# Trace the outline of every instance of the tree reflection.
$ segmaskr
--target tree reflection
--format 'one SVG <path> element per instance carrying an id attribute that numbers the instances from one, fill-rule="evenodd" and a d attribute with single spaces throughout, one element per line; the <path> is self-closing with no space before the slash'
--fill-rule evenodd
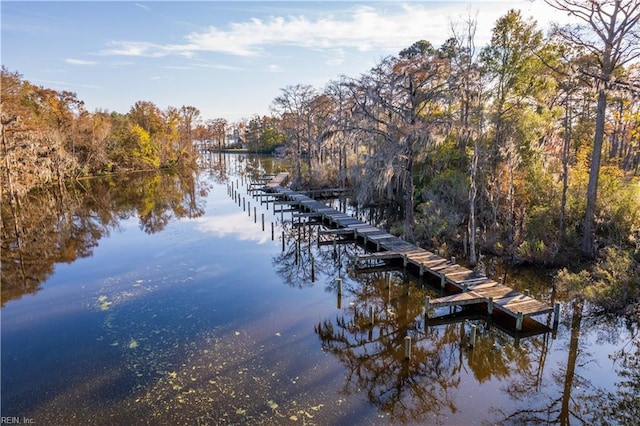
<path id="1" fill-rule="evenodd" d="M 580 372 L 588 370 L 590 364 L 594 362 L 594 355 L 580 338 L 583 327 L 601 334 L 600 339 L 613 344 L 619 343 L 621 326 L 614 321 L 608 323 L 604 318 L 596 316 L 584 316 L 585 307 L 583 300 L 575 299 L 571 304 L 570 322 L 566 325 L 569 331 L 566 363 L 557 370 L 546 374 L 553 379 L 544 384 L 541 379 L 547 350 L 543 345 L 539 365 L 540 374 L 535 374 L 531 371 L 521 370 L 510 382 L 507 393 L 512 399 L 521 403 L 522 407 L 509 413 L 502 410 L 493 410 L 499 414 L 498 424 L 552 424 L 568 425 L 576 423 L 635 425 L 640 417 L 640 347 L 637 322 L 629 325 L 629 339 L 624 347 L 609 357 L 617 364 L 616 373 L 622 380 L 616 384 L 617 392 L 611 392 L 594 384 Z M 534 394 L 549 395 L 549 398 L 539 398 L 532 400 Z M 628 345 L 632 350 L 625 350 Z"/>
<path id="2" fill-rule="evenodd" d="M 472 374 L 478 383 L 493 380 L 509 380 L 515 372 L 526 372 L 518 377 L 523 381 L 517 384 L 523 394 L 532 387 L 539 387 L 544 363 L 548 349 L 548 336 L 529 340 L 519 345 L 507 344 L 508 336 L 493 327 L 490 321 L 481 315 L 472 316 L 480 331 L 474 348 L 470 348 L 467 336 L 468 326 L 458 317 L 425 327 L 423 314 L 425 297 L 437 295 L 436 289 L 426 288 L 401 271 L 371 268 L 357 274 L 351 261 L 362 248 L 338 235 L 330 236 L 337 241 L 333 246 L 330 238 L 322 247 L 318 242 L 318 228 L 309 217 L 307 223 L 299 217 L 282 224 L 284 243 L 282 252 L 273 259 L 273 265 L 286 284 L 297 287 L 312 286 L 313 282 L 312 263 L 312 256 L 317 276 L 321 270 L 329 291 L 337 293 L 337 278 L 343 278 L 343 293 L 349 302 L 348 306 L 342 307 L 338 296 L 340 313 L 334 318 L 321 320 L 315 328 L 323 349 L 337 357 L 346 367 L 346 380 L 342 392 L 347 395 L 365 392 L 369 400 L 397 424 L 430 422 L 437 418 L 443 418 L 458 411 L 456 392 L 464 376 Z M 405 360 L 405 339 L 411 337 L 411 357 Z"/>
<path id="3" fill-rule="evenodd" d="M 2 307 L 8 300 L 16 299 L 27 293 L 35 293 L 53 271 L 56 263 L 70 263 L 79 258 L 91 256 L 100 239 L 118 226 L 121 221 L 135 216 L 139 217 L 141 229 L 150 234 L 163 230 L 171 220 L 187 217 L 198 217 L 204 213 L 203 197 L 209 189 L 202 183 L 197 181 L 192 172 L 184 173 L 140 173 L 110 176 L 106 178 L 83 180 L 67 187 L 58 186 L 25 195 L 15 203 L 3 202 L 1 207 L 2 217 L 1 239 L 2 283 L 1 298 Z"/>
<path id="4" fill-rule="evenodd" d="M 386 413 L 397 423 L 407 423 L 424 421 L 429 413 L 437 415 L 445 409 L 455 412 L 456 408 L 452 391 L 460 384 L 461 357 L 456 355 L 460 340 L 459 326 L 454 325 L 422 331 L 421 316 L 425 291 L 415 287 L 405 277 L 390 273 L 379 272 L 358 277 L 359 285 L 349 289 L 349 298 L 353 301 L 333 320 L 327 319 L 316 326 L 316 332 L 320 338 L 323 349 L 332 353 L 341 360 L 348 370 L 344 392 L 349 393 L 364 389 L 370 401 Z M 412 356 L 405 360 L 405 339 L 408 335 L 412 341 Z"/>

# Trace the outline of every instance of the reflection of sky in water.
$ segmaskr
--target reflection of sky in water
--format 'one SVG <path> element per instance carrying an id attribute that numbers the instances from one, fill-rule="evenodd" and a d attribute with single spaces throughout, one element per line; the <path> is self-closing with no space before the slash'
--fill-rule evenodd
<path id="1" fill-rule="evenodd" d="M 219 238 L 230 236 L 238 239 L 242 241 L 253 241 L 262 244 L 271 239 L 267 232 L 261 232 L 260 223 L 256 226 L 251 226 L 247 220 L 247 213 L 241 211 L 236 213 L 219 216 L 214 216 L 202 217 L 194 219 L 197 224 L 196 229 L 202 232 L 211 233 Z"/>

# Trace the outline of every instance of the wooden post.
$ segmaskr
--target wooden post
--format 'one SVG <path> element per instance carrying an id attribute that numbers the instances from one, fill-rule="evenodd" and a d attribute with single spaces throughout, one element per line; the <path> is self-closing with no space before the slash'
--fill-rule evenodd
<path id="1" fill-rule="evenodd" d="M 530 296 L 530 291 L 529 289 L 525 289 L 524 291 L 524 295 L 526 296 Z"/>
<path id="2" fill-rule="evenodd" d="M 477 327 L 476 324 L 472 324 L 471 326 L 470 339 L 470 346 L 474 347 L 475 345 L 477 331 Z"/>
<path id="3" fill-rule="evenodd" d="M 451 259 L 451 263 L 454 264 L 456 263 L 456 257 L 452 256 Z"/>
<path id="4" fill-rule="evenodd" d="M 487 302 L 487 308 L 488 314 L 492 314 L 493 310 L 493 306 L 494 302 L 493 297 L 490 297 Z"/>
<path id="5" fill-rule="evenodd" d="M 441 288 L 445 288 L 446 280 L 446 278 L 443 273 L 440 277 L 441 279 Z"/>
<path id="6" fill-rule="evenodd" d="M 424 308 L 425 312 L 425 317 L 427 318 L 429 317 L 430 301 L 430 297 L 428 296 L 426 297 L 425 298 Z"/>
<path id="7" fill-rule="evenodd" d="M 343 279 L 340 277 L 339 276 L 337 280 L 338 288 L 338 295 L 340 295 L 340 297 L 343 293 Z"/>
<path id="8" fill-rule="evenodd" d="M 286 251 L 285 250 L 285 233 L 286 232 L 282 231 L 282 252 Z"/>
<path id="9" fill-rule="evenodd" d="M 242 197 L 243 212 L 244 211 L 246 211 L 246 208 L 245 197 Z"/>
<path id="10" fill-rule="evenodd" d="M 523 316 L 522 312 L 517 312 L 516 317 L 516 330 L 520 331 L 522 330 Z"/>
<path id="11" fill-rule="evenodd" d="M 257 211 L 255 205 L 254 208 L 254 223 L 257 223 Z M 264 232 L 264 229 L 263 230 Z"/>
<path id="12" fill-rule="evenodd" d="M 371 304 L 369 307 L 369 309 L 370 325 L 373 325 L 375 320 L 375 315 L 374 308 Z"/>
<path id="13" fill-rule="evenodd" d="M 272 242 L 274 239 L 274 224 L 275 223 L 271 222 L 271 236 Z M 263 231 L 264 229 L 264 212 L 262 215 L 262 221 Z"/>
<path id="14" fill-rule="evenodd" d="M 553 316 L 553 327 L 554 331 L 557 330 L 559 323 L 560 307 L 560 303 L 556 302 L 554 305 Z"/>
<path id="15" fill-rule="evenodd" d="M 468 284 L 466 281 L 463 285 L 463 292 L 468 292 Z"/>
<path id="16" fill-rule="evenodd" d="M 409 336 L 405 336 L 404 340 L 405 344 L 405 360 L 410 360 L 411 356 L 411 337 Z"/>

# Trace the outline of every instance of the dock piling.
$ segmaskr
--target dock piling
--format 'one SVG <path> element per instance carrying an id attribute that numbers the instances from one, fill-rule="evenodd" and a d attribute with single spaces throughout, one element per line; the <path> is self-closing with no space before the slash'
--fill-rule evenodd
<path id="1" fill-rule="evenodd" d="M 560 303 L 556 302 L 555 304 L 554 302 L 553 315 L 553 329 L 556 330 L 557 330 L 559 323 L 560 307 Z"/>
<path id="2" fill-rule="evenodd" d="M 477 332 L 477 328 L 476 324 L 472 324 L 470 328 L 470 345 L 471 347 L 475 347 L 476 337 Z"/>
<path id="3" fill-rule="evenodd" d="M 405 360 L 410 360 L 411 356 L 411 337 L 409 336 L 405 336 L 404 340 L 405 346 Z"/>
<path id="4" fill-rule="evenodd" d="M 517 312 L 516 315 L 516 329 L 517 331 L 521 331 L 522 330 L 523 318 L 523 313 L 521 312 Z"/>

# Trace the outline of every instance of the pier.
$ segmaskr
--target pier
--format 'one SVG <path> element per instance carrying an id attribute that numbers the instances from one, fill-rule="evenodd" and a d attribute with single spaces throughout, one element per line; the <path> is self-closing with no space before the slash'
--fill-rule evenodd
<path id="1" fill-rule="evenodd" d="M 366 263 L 385 261 L 402 262 L 403 268 L 411 268 L 422 278 L 427 279 L 439 286 L 447 296 L 425 300 L 425 314 L 428 318 L 431 309 L 449 306 L 483 305 L 488 315 L 501 314 L 511 317 L 517 331 L 522 330 L 525 319 L 536 316 L 553 313 L 554 329 L 557 325 L 559 316 L 559 304 L 550 306 L 530 296 L 527 291 L 521 293 L 481 274 L 456 263 L 455 258 L 447 259 L 417 246 L 387 232 L 333 208 L 300 192 L 294 191 L 284 186 L 288 180 L 288 173 L 279 173 L 265 184 L 261 189 L 265 193 L 273 196 L 277 203 L 289 205 L 299 210 L 298 216 L 312 218 L 318 223 L 325 225 L 328 229 L 321 231 L 321 235 L 331 234 L 350 237 L 373 252 L 359 255 L 357 261 Z"/>

